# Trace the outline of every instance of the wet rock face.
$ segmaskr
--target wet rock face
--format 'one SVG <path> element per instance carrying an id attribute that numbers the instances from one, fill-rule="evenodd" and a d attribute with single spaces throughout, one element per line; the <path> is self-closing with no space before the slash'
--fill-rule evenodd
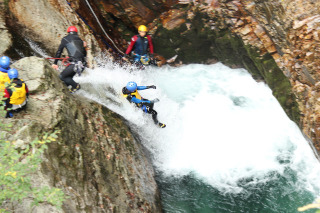
<path id="1" fill-rule="evenodd" d="M 56 52 L 57 47 L 60 43 L 60 40 L 65 33 L 67 27 L 68 27 L 66 18 L 61 15 L 57 9 L 46 0 L 35 1 L 31 0 L 21 0 L 17 1 L 10 1 L 9 6 L 11 12 L 12 12 L 19 23 L 26 28 L 21 28 L 26 30 L 25 34 L 30 36 L 30 39 L 40 43 L 46 43 L 48 50 L 52 53 Z M 59 4 L 59 2 L 57 1 L 54 3 Z"/>
<path id="2" fill-rule="evenodd" d="M 148 1 L 144 0 L 138 0 L 134 1 L 128 0 L 120 0 L 115 3 L 114 1 L 110 0 L 104 0 L 99 2 L 102 5 L 106 12 L 111 13 L 117 17 L 126 19 L 128 25 L 132 24 L 136 27 L 142 24 L 147 24 L 151 22 L 163 12 L 167 10 L 178 2 L 177 0 L 171 0 L 167 1 L 157 0 Z"/>
<path id="3" fill-rule="evenodd" d="M 295 95 L 300 113 L 300 124 L 305 134 L 312 139 L 319 153 L 320 150 L 319 114 L 318 91 L 318 84 L 319 76 L 318 72 L 319 66 L 319 39 L 318 34 L 320 29 L 319 16 L 320 3 L 316 1 L 302 1 L 298 0 L 292 1 L 256 1 L 232 1 L 239 5 L 238 9 L 244 8 L 247 19 L 250 17 L 252 21 L 242 27 L 242 29 L 249 25 L 253 30 L 248 32 L 249 37 L 242 36 L 243 40 L 249 42 L 261 50 L 265 50 L 271 54 L 277 65 L 283 72 L 290 82 L 292 91 Z M 252 35 L 257 36 L 260 42 L 250 42 L 254 37 Z M 236 27 L 235 31 L 239 33 Z"/>
<path id="4" fill-rule="evenodd" d="M 133 136 L 121 117 L 100 105 L 69 94 L 66 87 L 61 81 L 56 73 L 45 60 L 35 57 L 21 59 L 11 66 L 19 70 L 21 78 L 25 80 L 29 87 L 31 93 L 26 111 L 18 114 L 12 119 L 2 119 L 2 122 L 11 122 L 14 127 L 7 135 L 9 139 L 18 141 L 25 146 L 37 136 L 58 128 L 61 132 L 57 141 L 51 143 L 44 156 L 40 171 L 33 176 L 34 185 L 46 185 L 61 188 L 69 198 L 64 203 L 62 211 L 54 209 L 48 205 L 43 204 L 35 208 L 32 212 L 45 212 L 50 208 L 54 212 L 161 212 L 160 200 L 153 169 L 147 154 L 142 146 Z M 25 200 L 21 205 L 15 204 L 15 212 L 24 212 L 29 208 L 30 200 Z"/>
<path id="5" fill-rule="evenodd" d="M 6 13 L 6 24 L 15 41 L 12 48 L 5 53 L 6 54 L 15 59 L 19 59 L 23 57 L 35 55 L 38 56 L 42 56 L 39 54 L 30 47 L 30 41 L 45 50 L 46 54 L 49 56 L 54 57 L 62 38 L 67 35 L 67 28 L 70 26 L 77 26 L 79 35 L 88 45 L 87 55 L 89 66 L 94 65 L 93 56 L 101 54 L 101 49 L 96 39 L 89 30 L 85 24 L 71 7 L 67 3 L 65 0 L 17 0 L 15 1 L 10 1 L 4 6 L 4 10 Z M 63 55 L 67 55 L 66 51 Z"/>
<path id="6" fill-rule="evenodd" d="M 0 31 L 0 45 L 1 43 L 0 50 L 0 56 L 2 56 L 4 52 L 8 50 L 12 44 L 11 36 L 6 26 L 5 19 L 5 5 L 0 4 Z"/>

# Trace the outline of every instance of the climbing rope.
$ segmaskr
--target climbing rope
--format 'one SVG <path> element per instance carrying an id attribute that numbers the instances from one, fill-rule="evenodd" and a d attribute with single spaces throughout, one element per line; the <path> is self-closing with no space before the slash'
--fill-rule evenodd
<path id="1" fill-rule="evenodd" d="M 124 55 L 124 53 L 120 50 L 118 48 L 114 42 L 108 35 L 105 31 L 99 20 L 91 6 L 88 1 L 89 0 L 85 0 L 92 13 L 96 19 L 100 27 L 104 33 L 107 38 L 111 41 L 114 46 L 118 51 L 119 52 Z"/>
<path id="2" fill-rule="evenodd" d="M 48 60 L 53 59 L 62 60 L 62 65 L 65 66 L 69 66 L 69 64 L 70 64 L 68 60 L 69 58 L 70 57 L 67 57 L 63 58 L 44 58 Z"/>
<path id="3" fill-rule="evenodd" d="M 94 15 L 99 25 L 108 39 L 112 42 L 114 46 L 117 50 L 116 50 L 106 41 L 100 36 L 101 40 L 110 48 L 121 57 L 125 54 L 120 50 L 118 48 L 113 41 L 108 35 L 105 31 L 97 17 L 91 7 L 89 3 L 87 2 L 88 5 L 90 9 Z M 79 17 L 92 31 L 94 35 L 98 35 L 98 34 L 89 24 L 80 14 L 71 7 L 71 3 L 66 0 L 67 3 L 70 7 Z M 119 54 L 120 53 L 122 54 Z"/>

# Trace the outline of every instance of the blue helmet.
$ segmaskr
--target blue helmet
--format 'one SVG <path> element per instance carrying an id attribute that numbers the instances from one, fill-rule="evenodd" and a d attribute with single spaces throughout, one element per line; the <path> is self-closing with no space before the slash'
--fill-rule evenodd
<path id="1" fill-rule="evenodd" d="M 0 59 L 0 66 L 5 69 L 9 68 L 10 64 L 10 58 L 6 56 L 2 56 Z"/>
<path id="2" fill-rule="evenodd" d="M 18 78 L 19 74 L 17 70 L 13 68 L 9 70 L 8 73 L 8 77 L 11 79 Z"/>
<path id="3" fill-rule="evenodd" d="M 136 82 L 130 81 L 132 82 L 128 82 L 126 86 L 126 88 L 129 90 L 127 91 L 133 92 L 137 89 L 137 85 Z"/>

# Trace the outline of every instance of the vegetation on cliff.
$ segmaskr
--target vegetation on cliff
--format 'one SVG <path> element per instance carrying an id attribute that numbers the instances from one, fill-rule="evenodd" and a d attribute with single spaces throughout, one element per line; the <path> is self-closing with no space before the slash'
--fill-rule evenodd
<path id="1" fill-rule="evenodd" d="M 41 187 L 41 183 L 37 186 L 32 185 L 32 176 L 39 168 L 42 161 L 43 152 L 48 148 L 47 144 L 55 140 L 56 142 L 58 130 L 50 134 L 47 133 L 41 137 L 41 140 L 37 138 L 29 144 L 24 144 L 22 140 L 11 141 L 6 139 L 7 131 L 9 132 L 14 128 L 11 123 L 5 122 L 4 119 L 6 112 L 4 109 L 3 99 L 1 96 L 0 101 L 0 115 L 1 119 L 0 128 L 3 131 L 0 131 L 0 186 L 1 190 L 0 197 L 0 211 L 14 210 L 14 207 L 8 204 L 16 202 L 21 202 L 25 199 L 32 199 L 33 201 L 30 207 L 46 202 L 60 209 L 65 198 L 63 191 L 59 188 Z"/>

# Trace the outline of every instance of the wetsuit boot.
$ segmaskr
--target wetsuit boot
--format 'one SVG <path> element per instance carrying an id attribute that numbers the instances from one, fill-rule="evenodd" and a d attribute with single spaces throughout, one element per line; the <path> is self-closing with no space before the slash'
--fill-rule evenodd
<path id="1" fill-rule="evenodd" d="M 152 114 L 152 118 L 155 124 L 159 126 L 160 128 L 164 128 L 167 126 L 164 124 L 159 122 L 157 118 L 157 113 L 154 109 L 150 108 L 151 109 L 147 112 L 151 114 Z"/>
<path id="2" fill-rule="evenodd" d="M 77 84 L 76 88 L 72 88 L 70 89 L 70 93 L 73 94 L 77 91 L 81 89 L 81 88 L 80 84 Z"/>

